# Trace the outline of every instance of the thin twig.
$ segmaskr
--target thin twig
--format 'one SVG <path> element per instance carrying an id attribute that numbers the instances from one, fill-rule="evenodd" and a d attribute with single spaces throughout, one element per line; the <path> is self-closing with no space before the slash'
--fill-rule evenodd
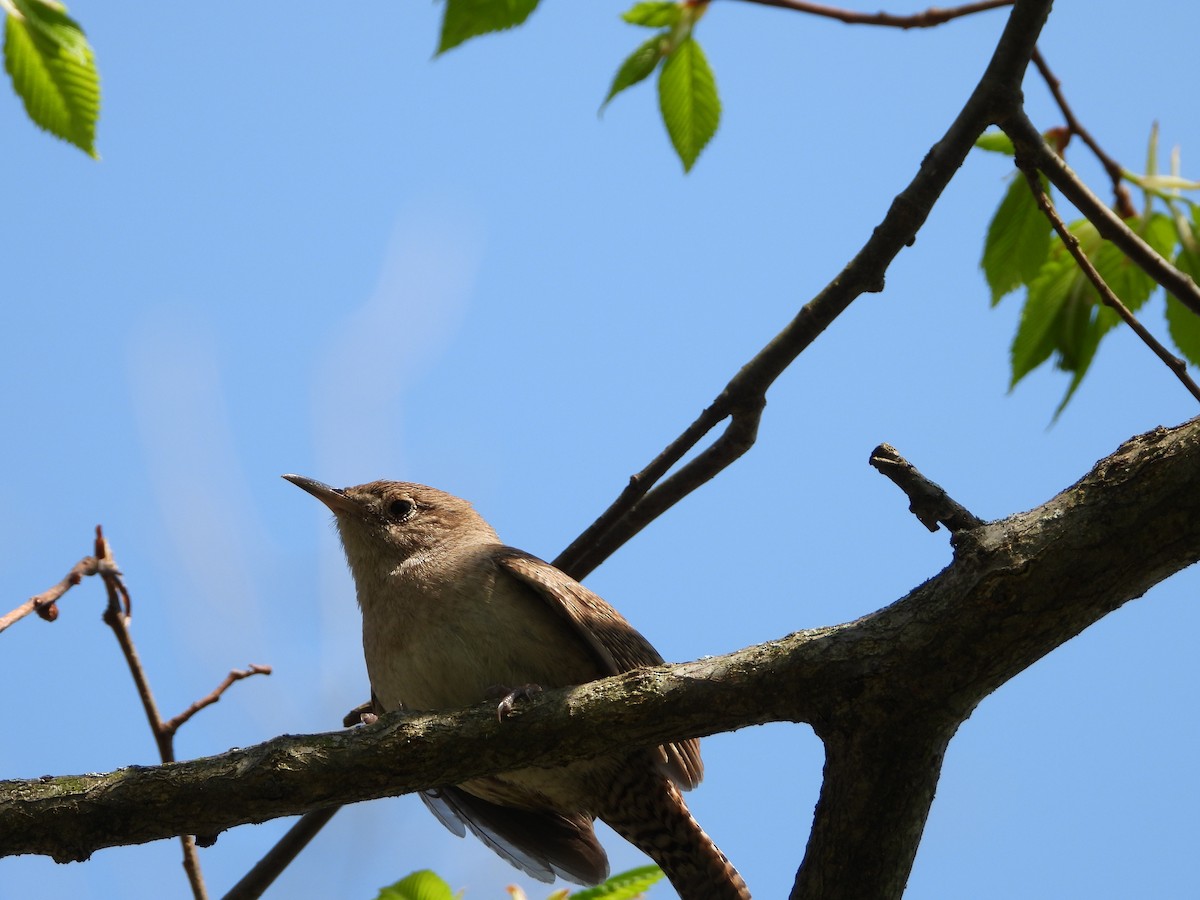
<path id="1" fill-rule="evenodd" d="M 20 606 L 0 618 L 0 633 L 30 613 L 37 612 L 39 616 L 48 621 L 55 621 L 58 613 L 56 602 L 72 587 L 79 584 L 83 577 L 96 574 L 98 570 L 98 562 L 94 557 L 88 556 L 80 560 L 61 581 L 47 590 L 30 598 Z"/>
<path id="2" fill-rule="evenodd" d="M 898 486 L 910 499 L 910 511 L 932 532 L 937 531 L 940 522 L 953 534 L 979 527 L 985 522 L 951 498 L 943 488 L 931 481 L 899 454 L 894 447 L 886 443 L 878 446 L 871 454 L 869 464 Z"/>
<path id="3" fill-rule="evenodd" d="M 1038 170 L 1034 165 L 1018 156 L 1017 164 L 1026 178 L 1040 208 L 1084 274 L 1096 289 L 1103 303 L 1113 309 L 1121 318 L 1175 375 L 1196 399 L 1200 401 L 1200 387 L 1188 376 L 1186 362 L 1169 352 L 1140 322 L 1107 284 L 1079 245 L 1079 241 L 1068 229 L 1042 186 Z"/>
<path id="4" fill-rule="evenodd" d="M 123 583 L 120 572 L 111 554 L 111 549 L 99 526 L 96 531 L 96 556 L 99 561 L 100 571 L 108 596 L 108 603 L 102 619 L 114 632 L 135 683 L 137 692 L 157 743 L 160 756 L 165 763 L 174 761 L 173 747 L 169 737 L 163 732 L 162 721 L 151 689 L 128 627 L 129 615 L 123 607 L 123 600 L 128 604 L 128 592 Z"/>
<path id="5" fill-rule="evenodd" d="M 131 610 L 131 599 L 111 552 L 111 548 L 99 525 L 96 530 L 95 553 L 108 598 L 103 620 L 112 629 L 127 663 L 157 746 L 163 763 L 174 762 L 173 734 L 166 731 L 141 662 L 128 627 Z M 195 900 L 207 900 L 207 893 L 193 835 L 180 835 L 184 869 Z"/>
<path id="6" fill-rule="evenodd" d="M 1031 60 L 1041 75 L 1064 117 L 1070 134 L 1077 135 L 1097 157 L 1111 180 L 1118 213 L 1122 218 L 1131 218 L 1137 214 L 1129 191 L 1123 180 L 1123 168 L 1101 148 L 1089 131 L 1079 122 L 1062 93 L 1060 80 L 1055 76 L 1046 63 L 1039 50 L 1035 49 Z"/>
<path id="7" fill-rule="evenodd" d="M 190 705 L 185 711 L 165 723 L 162 719 L 128 627 L 131 611 L 131 598 L 101 528 L 96 527 L 95 556 L 97 569 L 103 580 L 108 596 L 108 602 L 103 618 L 113 631 L 128 665 L 163 763 L 173 762 L 175 758 L 173 739 L 179 727 L 200 710 L 218 701 L 223 693 L 235 682 L 255 674 L 271 674 L 268 666 L 252 665 L 245 671 L 233 670 L 213 692 Z M 183 865 L 195 900 L 208 900 L 200 864 L 195 836 L 186 834 L 180 836 L 183 855 Z"/>
<path id="8" fill-rule="evenodd" d="M 194 702 L 186 709 L 176 716 L 162 724 L 163 731 L 172 737 L 180 727 L 199 711 L 219 701 L 222 695 L 237 681 L 259 674 L 269 675 L 273 672 L 270 666 L 255 664 L 250 664 L 246 670 L 231 670 L 224 680 L 208 695 Z"/>
<path id="9" fill-rule="evenodd" d="M 904 29 L 934 27 L 954 19 L 984 11 L 1012 5 L 1013 0 L 985 0 L 950 8 L 930 8 L 923 12 L 909 15 L 897 15 L 885 13 L 867 13 L 826 6 L 801 0 L 744 0 L 747 2 L 830 18 L 848 24 L 859 24 L 894 27 Z"/>

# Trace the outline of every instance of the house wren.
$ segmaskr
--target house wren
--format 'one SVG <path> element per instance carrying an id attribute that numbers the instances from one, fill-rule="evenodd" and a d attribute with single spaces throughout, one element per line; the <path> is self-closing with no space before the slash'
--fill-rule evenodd
<path id="1" fill-rule="evenodd" d="M 644 637 L 601 598 L 550 564 L 502 544 L 495 532 L 467 502 L 436 489 L 412 483 L 379 481 L 340 490 L 294 474 L 282 476 L 319 499 L 334 513 L 362 610 L 364 651 L 376 711 L 462 708 L 511 691 L 500 704 L 501 714 L 521 691 L 574 685 L 664 661 Z M 679 792 L 698 785 L 703 773 L 697 739 L 547 767 L 522 769 L 425 792 L 421 797 L 444 824 L 461 836 L 468 827 L 499 854 L 536 879 L 548 882 L 557 876 L 582 884 L 596 884 L 608 876 L 608 860 L 592 829 L 598 817 L 660 865 L 683 900 L 748 900 L 750 895 L 740 875 L 692 817 Z"/>

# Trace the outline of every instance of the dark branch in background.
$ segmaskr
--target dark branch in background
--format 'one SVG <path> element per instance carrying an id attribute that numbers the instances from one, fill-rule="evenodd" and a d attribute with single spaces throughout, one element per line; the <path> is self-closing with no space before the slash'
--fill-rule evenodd
<path id="1" fill-rule="evenodd" d="M 1120 249 L 1129 259 L 1194 313 L 1200 316 L 1200 290 L 1190 277 L 1181 272 L 1151 247 L 1089 189 L 1046 142 L 1036 127 L 1019 106 L 1003 111 L 995 123 L 1012 139 L 1017 156 L 1041 170 L 1049 180 L 1097 229 L 1100 235 Z"/>
<path id="2" fill-rule="evenodd" d="M 1039 207 L 1047 218 L 1078 266 L 1097 291 L 1103 303 L 1113 309 L 1134 332 L 1164 363 L 1196 399 L 1200 401 L 1200 389 L 1187 373 L 1187 363 L 1167 350 L 1141 323 L 1108 285 L 1080 247 L 1078 239 L 1071 233 L 1057 212 L 1042 186 L 1038 171 L 1032 164 L 1028 164 L 1018 154 L 1016 161 L 1027 181 Z"/>
<path id="3" fill-rule="evenodd" d="M 940 522 L 953 534 L 981 526 L 984 522 L 951 498 L 943 488 L 928 479 L 906 460 L 890 444 L 880 444 L 873 452 L 869 460 L 869 464 L 898 486 L 910 499 L 910 511 L 932 532 L 936 532 Z"/>
<path id="4" fill-rule="evenodd" d="M 1067 103 L 1061 88 L 1061 83 L 1049 68 L 1039 52 L 1036 48 L 1032 56 L 1032 61 L 1041 75 L 1064 117 L 1070 134 L 1078 136 L 1099 160 L 1111 180 L 1118 214 L 1123 218 L 1132 218 L 1136 213 L 1131 196 L 1123 180 L 1121 166 L 1102 149 L 1087 129 L 1083 127 Z"/>
<path id="5" fill-rule="evenodd" d="M 910 184 L 896 197 L 886 215 L 856 256 L 817 296 L 810 300 L 787 326 L 734 376 L 710 407 L 644 469 L 632 477 L 629 484 L 609 508 L 553 561 L 555 565 L 580 580 L 654 519 L 731 464 L 753 445 L 768 391 L 778 376 L 862 293 L 882 291 L 886 269 L 903 248 L 912 244 L 925 219 L 983 130 L 993 123 L 998 110 L 1020 110 L 1022 79 L 1051 3 L 1047 0 L 1028 0 L 1016 3 L 987 68 L 966 104 L 941 140 L 931 148 Z M 727 418 L 731 422 L 713 443 L 662 483 L 657 483 L 709 432 Z"/>
<path id="6" fill-rule="evenodd" d="M 226 895 L 221 900 L 257 900 L 283 871 L 309 843 L 341 807 L 337 805 L 305 813 L 272 848 Z"/>
<path id="7" fill-rule="evenodd" d="M 894 27 L 904 29 L 935 27 L 951 20 L 981 12 L 1012 5 L 1014 0 L 985 0 L 951 8 L 931 8 L 923 12 L 909 15 L 896 15 L 885 13 L 866 13 L 821 5 L 800 0 L 745 0 L 751 3 L 780 8 L 837 20 L 844 23 Z"/>
<path id="8" fill-rule="evenodd" d="M 492 703 L 452 714 L 388 714 L 372 726 L 306 737 L 287 736 L 214 757 L 98 775 L 0 782 L 0 856 L 36 852 L 61 860 L 82 859 L 101 847 L 145 842 L 183 833 L 214 833 L 241 824 L 436 786 L 532 765 L 548 765 L 616 750 L 776 721 L 810 722 L 827 747 L 826 772 L 809 846 L 792 898 L 897 898 L 910 871 L 947 740 L 982 698 L 1084 629 L 1200 556 L 1200 419 L 1172 429 L 1159 429 L 1128 441 L 1071 487 L 1037 508 L 957 534 L 953 563 L 900 600 L 847 624 L 802 632 L 720 657 L 648 669 L 540 695 L 499 724 Z"/>

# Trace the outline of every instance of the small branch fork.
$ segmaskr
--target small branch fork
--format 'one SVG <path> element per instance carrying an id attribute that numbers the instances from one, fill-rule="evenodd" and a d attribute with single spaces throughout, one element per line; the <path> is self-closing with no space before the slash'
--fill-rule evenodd
<path id="1" fill-rule="evenodd" d="M 1188 376 L 1186 363 L 1166 349 L 1140 322 L 1107 284 L 1079 245 L 1079 241 L 1070 232 L 1043 188 L 1037 169 L 1018 155 L 1017 164 L 1027 181 L 1038 205 L 1083 273 L 1096 289 L 1103 303 L 1113 309 L 1134 332 L 1162 361 L 1196 399 L 1200 401 L 1200 387 Z"/>
<path id="2" fill-rule="evenodd" d="M 173 740 L 178 729 L 199 711 L 219 701 L 221 697 L 235 682 L 254 675 L 272 673 L 269 666 L 252 664 L 245 670 L 234 670 L 208 695 L 196 701 L 180 714 L 166 721 L 162 720 L 130 632 L 131 598 L 101 527 L 96 527 L 93 555 L 82 558 L 60 582 L 0 618 L 0 632 L 33 611 L 48 621 L 56 621 L 58 614 L 57 601 L 72 587 L 80 583 L 85 576 L 99 575 L 104 583 L 108 601 L 102 619 L 113 631 L 128 665 L 163 763 L 175 762 Z M 195 900 L 206 900 L 207 894 L 196 850 L 197 840 L 191 835 L 180 835 L 184 858 L 183 863 Z"/>
<path id="3" fill-rule="evenodd" d="M 1013 0 L 985 0 L 950 8 L 931 7 L 923 12 L 909 15 L 897 15 L 885 13 L 866 13 L 827 6 L 802 0 L 745 0 L 751 3 L 780 8 L 837 20 L 843 23 L 882 26 L 905 29 L 935 27 L 951 20 L 981 12 L 1012 5 Z"/>
<path id="4" fill-rule="evenodd" d="M 1121 166 L 1101 148 L 1090 132 L 1086 130 L 1076 117 L 1067 102 L 1061 88 L 1061 83 L 1047 65 L 1039 50 L 1035 49 L 1032 56 L 1032 62 L 1042 77 L 1065 119 L 1069 135 L 1076 135 L 1082 140 L 1098 159 L 1111 180 L 1118 214 L 1123 218 L 1127 219 L 1137 215 L 1127 186 L 1123 183 L 1123 171 Z"/>

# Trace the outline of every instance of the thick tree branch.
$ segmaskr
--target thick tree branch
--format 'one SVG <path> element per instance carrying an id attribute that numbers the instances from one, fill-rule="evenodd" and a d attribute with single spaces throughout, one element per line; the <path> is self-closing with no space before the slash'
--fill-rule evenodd
<path id="1" fill-rule="evenodd" d="M 893 897 L 908 875 L 946 740 L 985 695 L 1105 615 L 1200 556 L 1200 419 L 1172 429 L 1159 429 L 1129 441 L 1069 489 L 1036 509 L 957 534 L 953 564 L 898 602 L 845 625 L 806 631 L 721 657 L 643 670 L 535 698 L 500 724 L 490 703 L 461 713 L 385 717 L 376 725 L 346 732 L 290 737 L 204 759 L 97 775 L 0 782 L 0 855 L 40 852 L 60 860 L 80 859 L 103 847 L 148 841 L 185 833 L 215 833 L 235 825 L 454 782 L 519 766 L 550 764 L 619 749 L 772 721 L 808 721 L 826 742 L 828 782 L 817 812 L 812 848 L 794 897 L 818 896 L 824 884 L 843 896 Z M 871 815 L 854 815 L 868 803 Z M 869 848 L 874 862 L 862 868 Z"/>
<path id="2" fill-rule="evenodd" d="M 868 896 L 861 892 L 871 884 L 874 897 L 899 897 L 903 893 L 932 802 L 946 748 L 953 731 L 945 721 L 928 722 L 918 717 L 895 723 L 897 730 L 861 729 L 823 732 L 827 760 L 812 832 L 790 896 L 791 900 L 819 900 Z"/>
<path id="3" fill-rule="evenodd" d="M 1022 0 L 1016 3 L 983 76 L 945 135 L 931 148 L 910 184 L 895 198 L 887 213 L 860 251 L 820 293 L 803 306 L 796 317 L 732 378 L 712 404 L 642 471 L 636 474 L 611 506 L 553 561 L 555 565 L 577 578 L 583 578 L 654 519 L 735 461 L 753 445 L 768 390 L 793 361 L 862 293 L 882 291 L 886 271 L 903 247 L 910 246 L 940 196 L 979 136 L 1003 110 L 1020 109 L 1022 79 L 1051 5 L 1050 0 Z M 715 427 L 728 418 L 731 423 L 710 446 L 660 484 L 656 484 Z"/>

